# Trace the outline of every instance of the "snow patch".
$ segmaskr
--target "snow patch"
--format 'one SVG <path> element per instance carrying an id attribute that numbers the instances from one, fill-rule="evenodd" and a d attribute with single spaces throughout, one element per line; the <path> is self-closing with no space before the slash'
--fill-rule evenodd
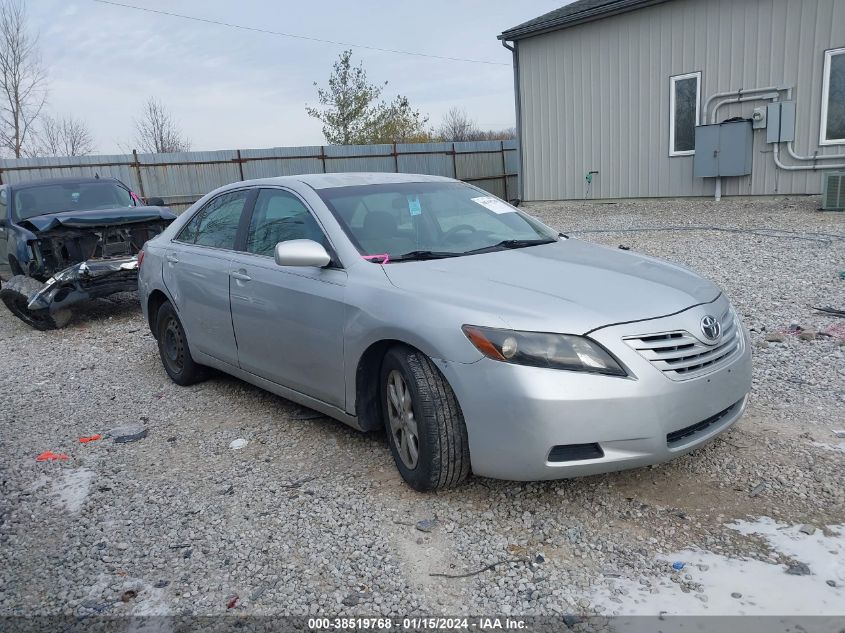
<path id="1" fill-rule="evenodd" d="M 827 450 L 840 452 L 845 453 L 845 441 L 838 444 L 833 444 L 817 442 L 813 442 L 813 445 L 823 448 Z"/>
<path id="2" fill-rule="evenodd" d="M 134 602 L 131 615 L 135 617 L 163 616 L 172 615 L 172 609 L 169 607 L 167 597 L 167 590 L 163 588 L 156 588 L 146 583 L 138 591 L 138 596 Z M 168 623 L 167 630 L 172 629 L 172 624 Z"/>
<path id="3" fill-rule="evenodd" d="M 766 516 L 752 522 L 738 521 L 726 526 L 743 534 L 760 536 L 773 551 L 808 566 L 811 575 L 792 575 L 787 573 L 788 565 L 768 563 L 751 559 L 731 558 L 707 551 L 687 550 L 660 557 L 666 564 L 666 575 L 656 580 L 651 579 L 651 588 L 631 579 L 614 579 L 596 588 L 591 600 L 594 606 L 604 613 L 618 615 L 721 615 L 845 615 L 845 525 L 827 526 L 828 537 L 821 528 L 808 535 L 801 531 L 801 526 L 781 524 Z M 702 586 L 702 591 L 683 593 L 680 584 L 672 581 L 673 577 Z M 671 563 L 682 560 L 686 565 L 679 571 L 672 570 Z"/>
<path id="4" fill-rule="evenodd" d="M 166 588 L 155 588 L 145 582 L 138 592 L 138 596 L 135 601 L 129 619 L 126 633 L 174 633 L 174 623 L 172 617 L 161 617 L 174 615 L 168 605 Z"/>
<path id="5" fill-rule="evenodd" d="M 56 501 L 60 507 L 68 512 L 75 514 L 79 513 L 89 493 L 91 484 L 96 476 L 95 472 L 85 468 L 64 470 L 61 480 L 52 483 L 52 494 L 57 497 Z"/>
<path id="6" fill-rule="evenodd" d="M 31 483 L 27 490 L 32 493 L 36 492 L 47 485 L 50 480 L 48 476 L 44 474 L 41 474 Z"/>

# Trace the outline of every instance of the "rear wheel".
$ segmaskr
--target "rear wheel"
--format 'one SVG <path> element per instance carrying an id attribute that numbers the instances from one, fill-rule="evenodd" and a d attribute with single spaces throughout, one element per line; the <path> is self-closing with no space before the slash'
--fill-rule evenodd
<path id="1" fill-rule="evenodd" d="M 31 298 L 43 288 L 43 284 L 35 279 L 22 275 L 15 275 L 0 288 L 0 298 L 12 313 L 20 319 L 35 329 L 44 331 L 61 328 L 68 324 L 72 317 L 71 310 L 61 309 L 51 313 L 48 309 L 31 310 L 27 307 Z"/>
<path id="2" fill-rule="evenodd" d="M 388 351 L 382 364 L 380 385 L 383 414 L 392 454 L 400 473 L 407 483 L 417 490 L 427 491 L 451 487 L 463 481 L 469 473 L 470 465 L 467 432 L 461 411 L 453 391 L 438 369 L 427 356 L 409 347 L 397 346 Z"/>
<path id="3" fill-rule="evenodd" d="M 207 378 L 208 372 L 207 368 L 194 362 L 190 354 L 184 329 L 172 305 L 168 301 L 159 308 L 156 321 L 157 342 L 163 366 L 169 377 L 176 383 L 182 386 L 187 386 L 201 381 Z"/>

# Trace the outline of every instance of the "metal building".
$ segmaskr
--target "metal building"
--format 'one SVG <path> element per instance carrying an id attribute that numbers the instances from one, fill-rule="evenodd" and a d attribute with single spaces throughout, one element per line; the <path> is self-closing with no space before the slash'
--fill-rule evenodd
<path id="1" fill-rule="evenodd" d="M 845 171 L 845 0 L 581 0 L 504 31 L 498 38 L 513 51 L 520 168 L 520 193 L 524 200 L 637 197 L 712 196 L 720 189 L 724 195 L 821 194 L 824 171 Z M 743 120 L 733 126 L 699 127 L 737 117 Z"/>

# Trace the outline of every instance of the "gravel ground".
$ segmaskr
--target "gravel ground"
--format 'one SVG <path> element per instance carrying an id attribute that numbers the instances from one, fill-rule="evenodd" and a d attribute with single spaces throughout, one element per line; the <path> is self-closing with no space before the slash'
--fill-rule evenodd
<path id="1" fill-rule="evenodd" d="M 420 495 L 401 483 L 382 434 L 366 435 L 237 380 L 221 375 L 188 389 L 167 380 L 133 294 L 91 303 L 65 330 L 39 334 L 0 310 L 0 416 L 0 614 L 331 614 L 541 614 L 633 612 L 629 583 L 660 600 L 663 583 L 712 605 L 721 592 L 739 594 L 730 577 L 719 589 L 707 589 L 695 574 L 672 570 L 667 560 L 685 549 L 756 561 L 779 572 L 804 560 L 774 548 L 765 538 L 730 527 L 734 520 L 768 517 L 785 526 L 810 525 L 806 532 L 833 538 L 845 518 L 845 442 L 833 430 L 845 428 L 845 321 L 813 311 L 810 306 L 845 307 L 845 242 L 824 237 L 823 233 L 845 236 L 845 216 L 817 212 L 818 198 L 677 200 L 600 203 L 535 203 L 528 210 L 564 232 L 615 230 L 579 236 L 612 246 L 622 246 L 684 264 L 721 283 L 751 330 L 755 357 L 753 394 L 747 414 L 733 430 L 701 450 L 659 467 L 559 482 L 519 483 L 472 478 L 458 490 Z M 684 225 L 797 230 L 805 238 L 699 230 L 619 233 L 619 229 Z M 819 600 L 844 598 L 845 570 L 835 579 L 814 568 Z M 68 454 L 67 462 L 35 462 L 45 449 Z M 465 578 L 433 576 L 471 572 L 501 560 L 516 560 Z M 113 437 L 144 429 L 146 438 L 116 444 Z M 77 438 L 96 434 L 105 439 L 81 444 Z M 228 446 L 238 437 L 249 443 L 237 451 Z"/>

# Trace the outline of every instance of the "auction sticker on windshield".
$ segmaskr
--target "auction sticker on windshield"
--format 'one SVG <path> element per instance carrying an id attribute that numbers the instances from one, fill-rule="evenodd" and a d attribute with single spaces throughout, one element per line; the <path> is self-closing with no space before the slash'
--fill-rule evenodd
<path id="1" fill-rule="evenodd" d="M 498 214 L 509 213 L 515 212 L 514 208 L 497 198 L 490 196 L 486 196 L 482 197 L 477 197 L 470 199 L 474 202 Z"/>
<path id="2" fill-rule="evenodd" d="M 408 196 L 408 203 L 409 211 L 412 216 L 416 216 L 422 213 L 420 202 L 418 196 Z"/>

